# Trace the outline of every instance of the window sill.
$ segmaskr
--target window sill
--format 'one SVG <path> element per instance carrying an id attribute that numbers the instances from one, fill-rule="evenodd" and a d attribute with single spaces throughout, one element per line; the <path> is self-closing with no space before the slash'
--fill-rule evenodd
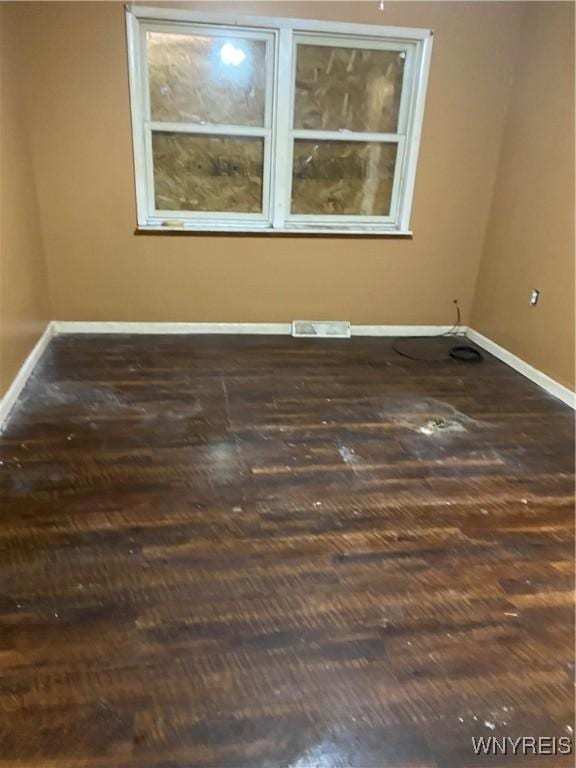
<path id="1" fill-rule="evenodd" d="M 412 230 L 408 230 L 361 227 L 337 228 L 307 227 L 276 229 L 270 227 L 266 228 L 260 228 L 247 226 L 225 227 L 191 225 L 181 226 L 167 226 L 155 224 L 137 225 L 135 234 L 195 235 L 240 236 L 294 236 L 301 237 L 306 236 L 343 237 L 394 238 L 412 238 L 413 234 Z"/>

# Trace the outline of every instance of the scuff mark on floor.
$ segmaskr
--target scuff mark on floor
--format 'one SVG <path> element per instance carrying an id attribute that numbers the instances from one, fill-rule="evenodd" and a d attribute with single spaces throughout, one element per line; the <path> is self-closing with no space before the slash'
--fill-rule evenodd
<path id="1" fill-rule="evenodd" d="M 487 425 L 465 414 L 449 403 L 430 398 L 418 399 L 411 403 L 406 404 L 408 413 L 401 413 L 389 418 L 398 424 L 411 430 L 427 436 L 436 436 L 448 433 L 461 433 L 473 428 L 483 427 Z"/>
<path id="2" fill-rule="evenodd" d="M 360 463 L 360 458 L 353 449 L 351 449 L 345 446 L 341 446 L 337 449 L 344 463 L 350 466 Z"/>
<path id="3" fill-rule="evenodd" d="M 418 427 L 417 431 L 422 434 L 430 436 L 438 433 L 439 432 L 464 432 L 468 430 L 459 422 L 453 419 L 447 419 L 443 417 L 438 417 L 427 421 L 423 426 Z"/>

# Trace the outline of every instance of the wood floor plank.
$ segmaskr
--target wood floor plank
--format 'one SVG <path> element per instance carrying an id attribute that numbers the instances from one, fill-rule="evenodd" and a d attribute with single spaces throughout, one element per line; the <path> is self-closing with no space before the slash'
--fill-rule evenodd
<path id="1" fill-rule="evenodd" d="M 489 355 L 480 366 L 448 360 L 417 362 L 396 356 L 388 339 L 313 342 L 282 337 L 63 336 L 53 340 L 16 406 L 0 440 L 0 764 L 5 768 L 459 768 L 476 765 L 569 766 L 574 755 L 474 756 L 472 736 L 574 737 L 574 418 L 571 410 Z M 429 340 L 427 352 L 445 352 L 446 340 Z"/>

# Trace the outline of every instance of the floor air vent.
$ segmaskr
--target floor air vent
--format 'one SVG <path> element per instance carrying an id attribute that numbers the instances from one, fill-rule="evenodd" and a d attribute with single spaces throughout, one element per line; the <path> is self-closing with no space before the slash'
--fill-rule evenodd
<path id="1" fill-rule="evenodd" d="M 297 337 L 338 338 L 351 338 L 351 329 L 349 321 L 307 321 L 299 320 L 292 323 L 292 336 Z"/>

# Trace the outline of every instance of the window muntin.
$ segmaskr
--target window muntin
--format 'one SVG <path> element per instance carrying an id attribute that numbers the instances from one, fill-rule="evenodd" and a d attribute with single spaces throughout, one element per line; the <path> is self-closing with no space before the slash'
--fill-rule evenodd
<path id="1" fill-rule="evenodd" d="M 429 31 L 366 27 L 280 19 L 237 19 L 220 24 L 192 12 L 137 7 L 128 10 L 128 30 L 139 227 L 145 228 L 182 227 L 187 229 L 257 231 L 408 233 L 410 210 L 431 40 Z"/>

